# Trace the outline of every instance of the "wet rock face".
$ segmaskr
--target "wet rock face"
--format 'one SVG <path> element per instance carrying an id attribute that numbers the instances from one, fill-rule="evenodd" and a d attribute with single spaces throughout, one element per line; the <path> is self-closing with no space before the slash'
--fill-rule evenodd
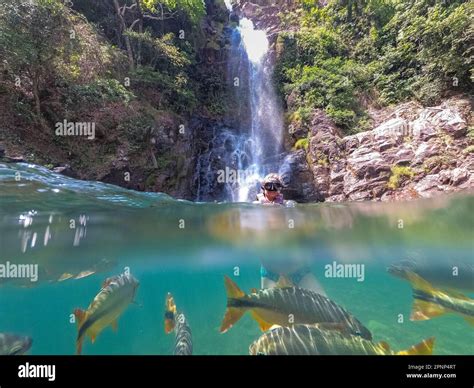
<path id="1" fill-rule="evenodd" d="M 164 192 L 177 198 L 184 199 L 194 199 L 191 187 L 195 161 L 195 127 L 202 123 L 203 119 L 193 118 L 184 124 L 180 121 L 167 120 L 163 118 L 153 126 L 152 134 L 138 151 L 134 150 L 129 144 L 122 144 L 117 148 L 115 158 L 94 178 L 101 181 L 140 191 Z M 185 129 L 183 133 L 177 136 L 175 131 L 182 123 Z M 65 171 L 57 171 L 67 175 Z"/>
<path id="2" fill-rule="evenodd" d="M 474 187 L 474 166 L 473 139 L 468 134 L 468 129 L 471 122 L 470 111 L 470 101 L 459 98 L 452 98 L 439 106 L 425 108 L 413 103 L 403 104 L 373 130 L 343 137 L 325 113 L 319 110 L 314 110 L 309 137 L 309 145 L 305 159 L 309 169 L 300 166 L 293 171 L 292 184 L 305 188 L 309 200 L 342 201 L 379 200 L 386 201 L 430 197 L 445 192 L 452 192 Z M 308 170 L 313 174 L 312 185 L 307 185 Z M 302 160 L 301 150 L 294 153 Z"/>
<path id="3" fill-rule="evenodd" d="M 304 150 L 299 150 L 286 156 L 285 160 L 283 162 L 283 167 L 280 167 L 280 174 L 286 187 L 282 191 L 285 198 L 294 200 L 298 202 L 311 202 L 324 200 L 324 195 L 317 189 L 315 189 L 313 172 L 307 162 L 306 153 Z"/>

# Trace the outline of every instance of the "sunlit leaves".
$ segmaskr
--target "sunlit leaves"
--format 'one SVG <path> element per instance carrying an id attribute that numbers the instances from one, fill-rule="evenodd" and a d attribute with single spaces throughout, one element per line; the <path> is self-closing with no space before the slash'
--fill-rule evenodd
<path id="1" fill-rule="evenodd" d="M 142 1 L 144 9 L 148 10 L 159 15 L 163 10 L 163 8 L 173 11 L 178 10 L 185 12 L 188 15 L 192 22 L 197 23 L 204 16 L 205 12 L 205 6 L 203 0 L 144 0 Z"/>

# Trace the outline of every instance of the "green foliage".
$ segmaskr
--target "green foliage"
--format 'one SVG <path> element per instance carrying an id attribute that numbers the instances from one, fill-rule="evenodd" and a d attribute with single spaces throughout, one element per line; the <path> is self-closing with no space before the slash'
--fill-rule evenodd
<path id="1" fill-rule="evenodd" d="M 289 121 L 297 126 L 304 126 L 308 125 L 311 118 L 312 109 L 308 107 L 304 106 L 300 106 L 297 110 L 288 115 L 289 119 Z"/>
<path id="2" fill-rule="evenodd" d="M 150 67 L 139 67 L 131 73 L 132 84 L 140 86 L 153 87 L 160 96 L 160 106 L 164 106 L 178 113 L 191 112 L 197 104 L 194 88 L 188 76 L 185 72 L 180 72 L 174 75 L 172 75 L 154 69 Z"/>
<path id="3" fill-rule="evenodd" d="M 198 68 L 194 77 L 197 81 L 197 96 L 199 100 L 210 114 L 214 116 L 224 115 L 229 108 L 230 100 L 229 92 L 227 88 L 225 80 L 222 73 L 216 72 L 212 67 L 202 67 Z"/>
<path id="4" fill-rule="evenodd" d="M 472 125 L 468 127 L 467 133 L 467 137 L 471 139 L 472 140 L 474 140 L 474 126 Z"/>
<path id="5" fill-rule="evenodd" d="M 466 147 L 463 151 L 466 155 L 467 154 L 474 153 L 474 145 L 470 145 Z"/>
<path id="6" fill-rule="evenodd" d="M 142 0 L 143 5 L 144 9 L 146 9 L 158 14 L 159 15 L 162 9 L 162 7 L 171 11 L 175 11 L 179 10 L 187 14 L 193 23 L 197 24 L 205 14 L 205 5 L 203 0 L 159 0 L 161 1 L 153 0 Z"/>
<path id="7" fill-rule="evenodd" d="M 410 167 L 404 166 L 395 166 L 391 168 L 391 175 L 389 179 L 389 181 L 387 185 L 388 188 L 393 190 L 397 189 L 400 185 L 402 180 L 402 178 L 413 178 L 414 174 L 414 173 Z"/>
<path id="8" fill-rule="evenodd" d="M 168 33 L 159 37 L 153 36 L 151 31 L 149 30 L 142 33 L 138 33 L 134 31 L 127 31 L 126 33 L 136 44 L 140 43 L 142 46 L 142 62 L 164 69 L 174 70 L 176 68 L 180 69 L 189 65 L 191 61 L 187 53 L 178 47 L 173 33 Z"/>
<path id="9" fill-rule="evenodd" d="M 61 51 L 60 42 L 65 39 L 67 32 L 64 26 L 66 16 L 64 8 L 60 2 L 55 0 L 40 0 L 28 2 L 17 0 L 9 2 L 3 2 L 0 11 L 0 53 L 11 70 L 19 72 L 23 70 L 42 67 L 44 71 L 46 66 L 51 66 L 55 56 L 60 55 Z"/>
<path id="10" fill-rule="evenodd" d="M 378 63 L 376 84 L 381 93 L 381 100 L 385 103 L 394 103 L 410 97 L 414 97 L 423 103 L 430 104 L 437 102 L 444 92 L 449 89 L 466 90 L 473 85 L 470 79 L 470 57 L 473 53 L 472 42 L 474 35 L 469 15 L 473 10 L 472 3 L 457 1 L 434 5 L 427 1 L 417 0 L 409 3 L 401 2 L 397 6 L 395 15 L 384 27 L 382 31 L 383 37 L 387 42 L 382 49 L 380 58 L 374 58 Z"/>
<path id="11" fill-rule="evenodd" d="M 140 114 L 136 116 L 131 117 L 128 119 L 121 122 L 118 128 L 128 141 L 135 150 L 143 150 L 144 148 L 149 146 L 151 137 L 155 131 L 155 121 L 152 115 L 148 114 L 145 112 L 140 112 Z"/>
<path id="12" fill-rule="evenodd" d="M 307 150 L 309 146 L 309 139 L 307 138 L 303 138 L 297 140 L 294 146 L 294 149 L 297 150 L 302 149 Z"/>
<path id="13" fill-rule="evenodd" d="M 279 41 L 281 52 L 276 69 L 276 79 L 280 91 L 287 100 L 291 97 L 290 111 L 297 111 L 301 109 L 307 112 L 314 108 L 323 108 L 334 121 L 348 132 L 357 125 L 358 120 L 362 115 L 358 107 L 355 95 L 357 87 L 364 88 L 369 77 L 365 68 L 353 60 L 347 58 L 348 50 L 335 31 L 319 28 L 312 30 L 305 29 L 300 33 L 283 35 Z"/>
<path id="14" fill-rule="evenodd" d="M 471 43 L 474 39 L 474 31 L 470 17 L 474 11 L 474 1 L 396 0 L 372 0 L 368 1 L 330 0 L 324 8 L 309 0 L 298 0 L 298 10 L 280 17 L 286 24 L 299 25 L 298 32 L 281 34 L 277 42 L 278 57 L 275 75 L 275 80 L 279 91 L 288 103 L 290 114 L 301 108 L 322 108 L 347 134 L 366 129 L 367 123 L 363 99 L 368 96 L 380 104 L 392 104 L 413 98 L 425 104 L 435 104 L 449 89 L 461 92 L 471 90 L 470 65 L 473 49 Z"/>
<path id="15" fill-rule="evenodd" d="M 115 79 L 99 79 L 88 84 L 80 85 L 74 85 L 70 87 L 70 93 L 68 96 L 68 104 L 73 105 L 79 103 L 87 103 L 91 104 L 107 102 L 115 102 L 120 101 L 127 104 L 135 97 L 133 93 L 128 90 L 119 82 Z"/>
<path id="16" fill-rule="evenodd" d="M 129 32 L 127 34 L 136 45 L 140 44 L 142 55 L 142 62 L 146 65 L 138 66 L 131 72 L 132 84 L 135 85 L 155 88 L 157 93 L 161 95 L 161 105 L 165 105 L 178 113 L 183 113 L 192 111 L 197 103 L 195 95 L 195 88 L 189 76 L 193 62 L 189 47 L 180 48 L 176 42 L 174 34 L 168 33 L 159 37 L 154 36 L 150 30 L 143 33 Z"/>
<path id="17" fill-rule="evenodd" d="M 12 78 L 28 81 L 23 83 L 23 87 L 30 87 L 29 92 L 34 96 L 36 109 L 36 113 L 40 116 L 41 94 L 49 78 L 55 73 L 57 62 L 64 61 L 73 50 L 75 46 L 65 44 L 69 36 L 67 10 L 58 0 L 43 0 L 29 1 L 13 0 L 2 4 L 0 11 L 0 58 L 3 58 L 3 66 Z"/>

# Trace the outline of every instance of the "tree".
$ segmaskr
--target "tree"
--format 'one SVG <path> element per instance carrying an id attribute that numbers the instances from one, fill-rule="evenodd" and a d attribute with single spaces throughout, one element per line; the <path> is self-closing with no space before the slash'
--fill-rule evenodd
<path id="1" fill-rule="evenodd" d="M 119 26 L 120 34 L 123 38 L 129 61 L 130 70 L 134 70 L 135 64 L 140 64 L 142 56 L 142 41 L 139 35 L 144 33 L 144 24 L 147 23 L 157 22 L 161 23 L 161 35 L 164 35 L 164 21 L 168 19 L 177 19 L 184 13 L 189 19 L 193 25 L 197 24 L 205 13 L 205 8 L 202 0 L 164 0 L 160 1 L 154 0 L 137 0 L 125 1 L 120 5 L 119 0 L 112 0 Z M 133 32 L 137 42 L 137 47 L 133 51 L 130 36 Z"/>
<path id="2" fill-rule="evenodd" d="M 68 39 L 70 33 L 67 26 L 67 21 L 65 17 L 65 7 L 59 2 L 55 0 L 32 0 L 28 2 L 17 0 L 10 0 L 3 3 L 0 8 L 0 57 L 10 74 L 19 81 L 25 79 L 29 81 L 36 113 L 41 120 L 41 92 L 47 79 L 51 74 L 57 57 L 64 55 L 62 42 Z M 22 85 L 25 89 L 29 85 Z"/>

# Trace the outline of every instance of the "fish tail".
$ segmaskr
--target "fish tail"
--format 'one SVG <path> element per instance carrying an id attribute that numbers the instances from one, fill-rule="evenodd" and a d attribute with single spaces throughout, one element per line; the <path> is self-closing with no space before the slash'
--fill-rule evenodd
<path id="1" fill-rule="evenodd" d="M 245 312 L 245 309 L 232 307 L 228 307 L 225 313 L 222 324 L 220 330 L 221 333 L 225 333 L 227 331 L 242 317 Z"/>
<path id="2" fill-rule="evenodd" d="M 432 355 L 435 339 L 435 337 L 430 337 L 415 345 L 406 350 L 398 352 L 397 354 L 400 355 Z"/>
<path id="3" fill-rule="evenodd" d="M 411 284 L 413 289 L 421 291 L 428 294 L 432 294 L 436 291 L 432 285 L 417 274 L 413 272 L 407 271 L 406 276 L 408 280 Z"/>
<path id="4" fill-rule="evenodd" d="M 227 297 L 229 298 L 236 299 L 241 298 L 246 295 L 245 294 L 238 286 L 238 285 L 227 276 L 225 276 L 225 286 L 227 294 Z"/>
<path id="5" fill-rule="evenodd" d="M 76 308 L 73 312 L 75 317 L 78 329 L 79 329 L 80 329 L 86 319 L 86 311 L 82 310 L 83 309 Z M 77 339 L 76 342 L 76 354 L 79 355 L 83 352 L 82 351 L 83 338 L 80 334 L 80 330 L 79 330 L 79 334 Z"/>
<path id="6" fill-rule="evenodd" d="M 86 318 L 86 313 L 84 310 L 77 308 L 73 311 L 78 328 L 82 325 Z"/>
<path id="7" fill-rule="evenodd" d="M 177 311 L 175 302 L 173 297 L 171 293 L 168 293 L 166 297 L 165 306 L 165 333 L 168 334 L 174 330 L 175 326 L 175 317 L 176 311 Z"/>
<path id="8" fill-rule="evenodd" d="M 419 295 L 414 294 L 415 299 L 412 308 L 410 319 L 413 321 L 427 320 L 436 317 L 440 316 L 446 313 L 448 311 L 443 307 L 436 303 L 429 301 L 418 299 Z"/>
<path id="9" fill-rule="evenodd" d="M 474 325 L 474 317 L 470 316 L 464 316 L 464 318 L 470 325 Z"/>
<path id="10" fill-rule="evenodd" d="M 245 308 L 235 307 L 228 307 L 225 313 L 223 321 L 220 330 L 221 334 L 225 332 L 233 326 L 233 324 L 239 320 L 245 312 L 246 310 Z M 234 299 L 239 299 L 245 296 L 245 293 L 240 289 L 236 283 L 232 281 L 229 277 L 225 276 L 225 285 L 229 306 L 229 300 Z"/>
<path id="11" fill-rule="evenodd" d="M 82 351 L 82 349 L 83 339 L 81 338 L 82 339 L 77 339 L 76 344 L 76 355 L 81 355 Z"/>
<path id="12" fill-rule="evenodd" d="M 431 284 L 413 272 L 407 272 L 407 278 L 412 284 L 414 301 L 410 319 L 414 321 L 423 320 L 427 320 L 444 314 L 448 311 L 444 307 L 435 302 L 434 296 L 437 291 Z"/>

